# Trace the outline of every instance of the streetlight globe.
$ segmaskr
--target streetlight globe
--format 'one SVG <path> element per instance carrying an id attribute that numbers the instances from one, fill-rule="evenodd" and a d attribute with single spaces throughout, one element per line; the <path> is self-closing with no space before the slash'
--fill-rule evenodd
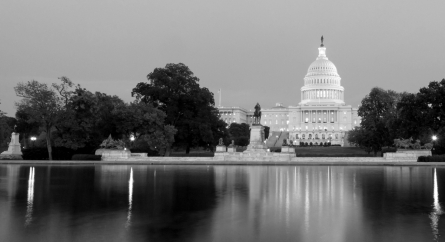
<path id="1" fill-rule="evenodd" d="M 135 139 L 134 135 L 133 137 L 132 135 L 130 138 L 131 141 L 134 141 Z"/>
<path id="2" fill-rule="evenodd" d="M 433 141 L 436 141 L 437 140 L 437 136 L 435 135 L 433 135 L 432 138 Z"/>

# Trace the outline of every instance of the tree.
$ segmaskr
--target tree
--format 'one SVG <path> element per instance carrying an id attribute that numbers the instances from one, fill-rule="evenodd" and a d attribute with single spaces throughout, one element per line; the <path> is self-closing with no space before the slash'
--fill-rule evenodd
<path id="1" fill-rule="evenodd" d="M 168 64 L 163 68 L 155 68 L 154 71 L 147 75 L 148 83 L 141 82 L 132 90 L 132 95 L 142 102 L 150 104 L 166 113 L 165 123 L 174 126 L 177 130 L 173 146 L 180 147 L 185 147 L 187 154 L 192 147 L 207 147 L 216 145 L 216 136 L 224 134 L 222 123 L 219 121 L 218 112 L 214 105 L 214 99 L 213 94 L 206 88 L 202 88 L 198 85 L 199 80 L 188 67 L 181 63 L 177 64 Z M 169 146 L 166 156 L 171 148 Z"/>
<path id="2" fill-rule="evenodd" d="M 54 89 L 43 83 L 34 80 L 24 83 L 20 83 L 14 88 L 17 96 L 22 98 L 21 102 L 16 103 L 17 109 L 19 111 L 27 113 L 30 117 L 29 122 L 38 122 L 42 128 L 46 133 L 46 139 L 49 158 L 52 161 L 52 153 L 51 130 L 59 121 L 63 110 L 63 102 Z"/>
<path id="3" fill-rule="evenodd" d="M 117 132 L 124 134 L 128 137 L 133 136 L 137 139 L 142 138 L 146 141 L 151 149 L 159 152 L 164 151 L 170 147 L 174 141 L 174 136 L 177 131 L 172 125 L 165 125 L 164 121 L 166 117 L 165 113 L 153 107 L 151 104 L 136 101 L 129 104 L 125 104 L 124 106 L 119 106 L 114 112 L 117 122 Z"/>
<path id="4" fill-rule="evenodd" d="M 234 141 L 236 145 L 242 146 L 246 146 L 249 144 L 250 134 L 250 128 L 248 124 L 242 123 L 241 124 L 235 123 L 231 123 L 228 130 L 230 135 L 230 139 Z"/>
<path id="5" fill-rule="evenodd" d="M 372 141 L 373 136 L 369 134 L 372 132 L 366 130 L 362 127 L 354 127 L 354 129 L 350 130 L 347 137 L 348 141 L 349 142 L 360 148 L 365 150 L 368 154 L 372 151 L 373 151 L 373 146 L 374 142 Z"/>
<path id="6" fill-rule="evenodd" d="M 372 148 L 375 155 L 384 146 L 388 146 L 393 144 L 393 140 L 397 135 L 398 113 L 397 104 L 404 94 L 397 93 L 391 90 L 385 90 L 375 87 L 371 91 L 362 101 L 357 114 L 362 117 L 361 127 L 365 130 L 366 134 L 369 135 L 368 139 L 372 141 Z"/>
<path id="7" fill-rule="evenodd" d="M 398 105 L 400 124 L 400 134 L 406 137 L 413 137 L 414 139 L 418 139 L 423 143 L 431 142 L 432 135 L 438 135 L 445 138 L 445 79 L 439 82 L 434 81 L 429 83 L 428 87 L 421 88 L 418 93 L 404 96 Z M 444 147 L 445 145 L 444 138 L 438 140 L 439 146 Z"/>

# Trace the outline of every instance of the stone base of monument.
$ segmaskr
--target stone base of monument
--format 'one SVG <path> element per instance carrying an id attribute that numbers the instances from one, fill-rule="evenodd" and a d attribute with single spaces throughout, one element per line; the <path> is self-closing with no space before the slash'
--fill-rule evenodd
<path id="1" fill-rule="evenodd" d="M 127 159 L 131 157 L 131 152 L 130 150 L 126 150 L 108 149 L 101 149 L 101 151 L 96 151 L 96 154 L 101 153 L 102 157 L 102 160 L 112 160 L 123 159 Z"/>
<path id="2" fill-rule="evenodd" d="M 227 151 L 228 153 L 232 153 L 236 152 L 236 148 L 234 147 L 227 147 Z"/>
<path id="3" fill-rule="evenodd" d="M 1 153 L 0 155 L 0 159 L 5 160 L 23 160 L 22 155 L 20 142 L 19 144 L 19 133 L 17 133 L 13 132 L 11 136 L 11 142 L 9 143 L 8 150 Z"/>
<path id="4" fill-rule="evenodd" d="M 291 146 L 283 146 L 281 149 L 281 153 L 290 154 L 295 154 L 295 148 Z"/>
<path id="5" fill-rule="evenodd" d="M 416 162 L 418 157 L 421 156 L 431 156 L 432 154 L 430 150 L 400 150 L 400 149 L 396 151 L 398 152 L 389 152 L 384 154 L 384 158 L 387 160 L 401 160 L 412 161 Z"/>
<path id="6" fill-rule="evenodd" d="M 250 137 L 250 142 L 246 149 L 243 153 L 249 154 L 262 153 L 267 153 L 267 147 L 264 143 L 264 127 L 260 125 L 253 125 L 251 126 Z"/>
<path id="7" fill-rule="evenodd" d="M 216 146 L 216 148 L 215 155 L 225 153 L 227 152 L 227 150 L 226 146 L 222 145 L 220 145 Z"/>

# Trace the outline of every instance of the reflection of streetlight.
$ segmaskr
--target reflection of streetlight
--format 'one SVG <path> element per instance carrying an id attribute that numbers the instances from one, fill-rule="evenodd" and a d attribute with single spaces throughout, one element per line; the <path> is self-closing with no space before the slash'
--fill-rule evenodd
<path id="1" fill-rule="evenodd" d="M 34 144 L 37 138 L 34 136 L 33 136 L 30 138 L 31 140 L 34 148 Z"/>

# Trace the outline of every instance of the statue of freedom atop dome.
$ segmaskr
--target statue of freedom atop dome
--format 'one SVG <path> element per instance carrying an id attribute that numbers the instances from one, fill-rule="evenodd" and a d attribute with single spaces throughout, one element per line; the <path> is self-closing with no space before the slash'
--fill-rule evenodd
<path id="1" fill-rule="evenodd" d="M 324 47 L 323 40 L 324 42 L 324 38 L 322 34 L 321 39 L 321 45 L 319 46 Z"/>

